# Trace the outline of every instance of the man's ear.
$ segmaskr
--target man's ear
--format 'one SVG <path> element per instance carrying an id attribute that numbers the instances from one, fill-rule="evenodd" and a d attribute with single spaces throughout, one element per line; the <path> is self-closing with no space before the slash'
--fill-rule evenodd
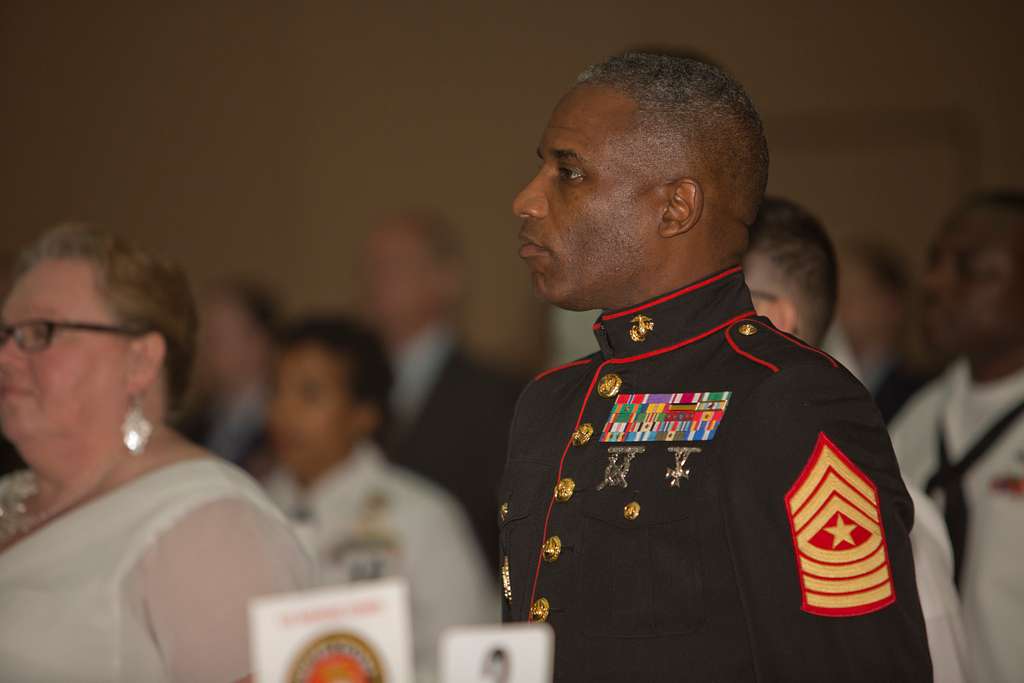
<path id="1" fill-rule="evenodd" d="M 141 395 L 159 382 L 166 355 L 166 341 L 160 333 L 150 332 L 132 339 L 129 345 L 129 361 L 127 377 L 128 390 L 131 395 Z"/>
<path id="2" fill-rule="evenodd" d="M 658 233 L 663 237 L 670 238 L 686 233 L 699 222 L 703 209 L 703 192 L 699 183 L 695 180 L 688 178 L 683 178 L 672 182 L 668 186 L 668 196 Z"/>

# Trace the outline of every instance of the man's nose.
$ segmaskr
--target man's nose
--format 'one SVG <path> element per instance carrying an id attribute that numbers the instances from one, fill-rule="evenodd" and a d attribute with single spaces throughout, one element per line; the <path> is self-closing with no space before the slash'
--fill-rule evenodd
<path id="1" fill-rule="evenodd" d="M 921 279 L 921 285 L 923 289 L 931 290 L 941 285 L 942 280 L 948 277 L 948 272 L 950 269 L 950 258 L 943 254 L 939 254 L 930 258 L 924 269 Z"/>
<path id="2" fill-rule="evenodd" d="M 541 173 L 539 173 L 516 195 L 512 206 L 514 214 L 520 218 L 526 218 L 539 219 L 545 217 L 547 212 L 547 202 L 541 186 Z"/>
<path id="3" fill-rule="evenodd" d="M 954 260 L 948 256 L 941 256 L 927 266 L 921 280 L 921 290 L 927 300 L 932 300 L 941 296 L 955 286 Z"/>

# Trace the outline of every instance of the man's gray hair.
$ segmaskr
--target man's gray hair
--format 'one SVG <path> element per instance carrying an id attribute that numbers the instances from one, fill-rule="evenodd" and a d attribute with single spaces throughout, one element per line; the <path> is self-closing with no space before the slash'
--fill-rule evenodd
<path id="1" fill-rule="evenodd" d="M 587 67 L 577 78 L 576 85 L 608 87 L 621 92 L 635 101 L 638 108 L 638 125 L 645 136 L 652 137 L 670 153 L 681 155 L 699 168 L 713 173 L 726 183 L 725 188 L 734 198 L 736 212 L 749 225 L 755 215 L 767 185 L 769 154 L 761 120 L 751 101 L 741 86 L 720 68 L 693 58 L 633 52 L 611 58 L 604 62 Z"/>

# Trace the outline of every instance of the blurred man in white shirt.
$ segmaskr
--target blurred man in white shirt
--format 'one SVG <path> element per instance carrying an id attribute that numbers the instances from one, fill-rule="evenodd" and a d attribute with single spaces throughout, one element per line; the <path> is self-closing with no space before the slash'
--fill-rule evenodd
<path id="1" fill-rule="evenodd" d="M 439 634 L 447 626 L 497 621 L 498 597 L 464 514 L 453 498 L 438 486 L 388 462 L 376 442 L 386 422 L 391 379 L 387 359 L 373 335 L 342 319 L 311 319 L 297 325 L 284 334 L 270 414 L 270 430 L 274 449 L 282 464 L 267 480 L 268 494 L 294 520 L 298 533 L 312 546 L 324 585 L 401 575 L 410 582 L 417 680 L 432 680 Z M 459 428 L 455 416 L 450 427 Z"/>
<path id="2" fill-rule="evenodd" d="M 951 538 L 970 651 L 972 680 L 994 683 L 1020 681 L 1024 675 L 1024 650 L 1021 632 L 1024 627 L 1024 555 L 1021 532 L 1024 527 L 1024 191 L 986 192 L 969 198 L 953 215 L 933 241 L 925 283 L 927 340 L 941 352 L 958 357 L 945 373 L 921 390 L 897 416 L 892 425 L 893 445 L 906 479 L 929 492 L 941 506 Z"/>

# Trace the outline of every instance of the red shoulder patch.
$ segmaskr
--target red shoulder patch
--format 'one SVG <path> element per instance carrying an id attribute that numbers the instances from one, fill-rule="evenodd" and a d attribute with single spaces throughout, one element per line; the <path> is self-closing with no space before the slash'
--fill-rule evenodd
<path id="1" fill-rule="evenodd" d="M 790 521 L 803 602 L 802 609 L 813 614 L 830 617 L 847 617 L 875 612 L 895 602 L 895 592 L 882 521 L 878 493 L 874 483 L 822 432 L 805 468 L 785 497 L 787 512 Z"/>

